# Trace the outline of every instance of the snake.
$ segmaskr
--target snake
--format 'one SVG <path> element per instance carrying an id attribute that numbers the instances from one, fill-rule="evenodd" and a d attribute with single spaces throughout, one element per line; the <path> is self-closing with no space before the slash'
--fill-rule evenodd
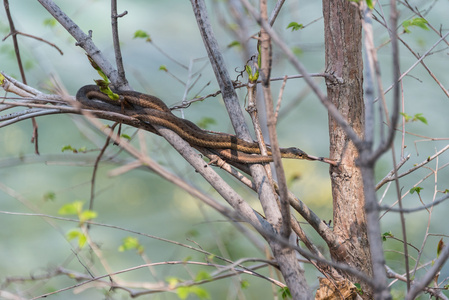
<path id="1" fill-rule="evenodd" d="M 162 100 L 154 96 L 134 91 L 119 91 L 112 88 L 112 92 L 119 95 L 120 100 L 113 100 L 107 95 L 103 93 L 97 85 L 85 85 L 79 89 L 76 95 L 77 100 L 85 108 L 103 112 L 112 112 L 134 118 L 140 121 L 139 126 L 158 135 L 158 131 L 151 125 L 158 125 L 172 130 L 191 145 L 194 146 L 217 150 L 219 154 L 225 158 L 236 162 L 245 164 L 258 163 L 265 163 L 273 161 L 271 149 L 267 148 L 267 155 L 260 155 L 261 151 L 258 143 L 244 140 L 234 135 L 225 133 L 212 133 L 199 127 L 191 121 L 177 117 Z M 312 160 L 317 160 L 333 164 L 332 160 L 321 157 L 310 156 L 300 149 L 295 147 L 288 148 L 280 148 L 281 157 L 286 158 Z M 123 122 L 123 120 L 115 116 L 108 116 L 108 120 Z M 133 122 L 132 126 L 137 125 Z"/>

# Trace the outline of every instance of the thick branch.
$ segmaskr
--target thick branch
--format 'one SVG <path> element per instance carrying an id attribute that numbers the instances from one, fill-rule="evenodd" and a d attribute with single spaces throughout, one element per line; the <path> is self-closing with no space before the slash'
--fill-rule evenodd
<path id="1" fill-rule="evenodd" d="M 194 11 L 200 31 L 219 85 L 234 128 L 238 136 L 248 139 L 250 138 L 249 132 L 244 120 L 241 108 L 238 104 L 237 97 L 232 83 L 227 72 L 226 67 L 207 16 L 207 11 L 203 0 L 191 0 Z M 283 247 L 278 241 L 269 236 L 265 235 L 270 244 L 270 246 L 283 274 L 292 294 L 298 299 L 308 297 L 306 292 L 308 288 L 303 272 L 295 256 L 295 252 L 292 249 Z M 251 174 L 257 187 L 258 195 L 268 222 L 278 231 L 282 220 L 282 216 L 276 201 L 274 190 L 267 178 L 264 168 L 260 165 L 250 165 Z"/>

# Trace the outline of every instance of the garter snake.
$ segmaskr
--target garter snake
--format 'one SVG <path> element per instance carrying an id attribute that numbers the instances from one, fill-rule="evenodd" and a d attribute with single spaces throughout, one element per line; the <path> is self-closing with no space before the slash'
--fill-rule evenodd
<path id="1" fill-rule="evenodd" d="M 204 130 L 188 120 L 182 119 L 174 115 L 163 101 L 157 97 L 133 91 L 112 91 L 120 96 L 120 101 L 113 100 L 99 90 L 98 86 L 94 85 L 86 85 L 79 89 L 76 96 L 77 100 L 83 105 L 83 108 L 113 112 L 131 117 L 139 120 L 145 129 L 157 134 L 159 133 L 150 125 L 159 125 L 167 128 L 173 131 L 190 144 L 196 146 L 213 149 L 218 149 L 220 154 L 227 159 L 242 163 L 263 163 L 272 161 L 271 151 L 268 147 L 268 156 L 256 155 L 251 154 L 261 154 L 258 142 L 249 142 L 239 138 L 234 135 L 222 133 L 211 133 Z M 292 148 L 281 148 L 281 157 L 286 158 L 314 160 L 318 160 L 331 163 L 325 158 L 310 156 L 298 148 L 290 147 Z M 111 117 L 110 120 L 117 121 L 123 121 Z"/>

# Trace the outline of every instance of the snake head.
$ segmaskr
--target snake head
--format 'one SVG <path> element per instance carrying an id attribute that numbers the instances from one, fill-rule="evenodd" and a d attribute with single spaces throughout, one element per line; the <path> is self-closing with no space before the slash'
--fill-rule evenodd
<path id="1" fill-rule="evenodd" d="M 305 152 L 298 148 L 294 147 L 289 147 L 291 148 L 286 148 L 286 150 L 285 152 L 289 153 L 289 154 L 294 156 L 294 158 L 301 159 L 308 159 L 308 155 Z"/>

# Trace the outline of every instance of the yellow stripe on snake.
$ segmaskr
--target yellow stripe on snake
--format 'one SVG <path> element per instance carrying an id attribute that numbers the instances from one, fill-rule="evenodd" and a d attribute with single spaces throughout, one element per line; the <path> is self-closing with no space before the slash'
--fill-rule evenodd
<path id="1" fill-rule="evenodd" d="M 79 89 L 76 96 L 77 100 L 81 103 L 84 108 L 107 112 L 112 112 L 134 118 L 139 120 L 141 127 L 154 133 L 159 134 L 151 125 L 159 125 L 167 128 L 173 131 L 193 146 L 196 146 L 213 149 L 220 149 L 219 153 L 225 158 L 236 162 L 248 164 L 253 163 L 264 163 L 272 161 L 271 151 L 268 147 L 268 156 L 256 155 L 261 153 L 258 142 L 248 142 L 239 138 L 234 135 L 223 133 L 211 133 L 204 130 L 188 120 L 182 119 L 174 115 L 163 101 L 157 97 L 133 91 L 120 91 L 114 90 L 112 91 L 120 96 L 120 100 L 116 101 L 111 99 L 105 94 L 100 91 L 98 86 L 94 85 L 86 85 Z M 310 156 L 298 148 L 290 147 L 292 148 L 281 148 L 281 157 L 286 158 L 316 160 L 334 164 L 332 160 L 326 158 Z M 113 121 L 122 122 L 123 120 L 109 115 L 108 119 Z"/>

